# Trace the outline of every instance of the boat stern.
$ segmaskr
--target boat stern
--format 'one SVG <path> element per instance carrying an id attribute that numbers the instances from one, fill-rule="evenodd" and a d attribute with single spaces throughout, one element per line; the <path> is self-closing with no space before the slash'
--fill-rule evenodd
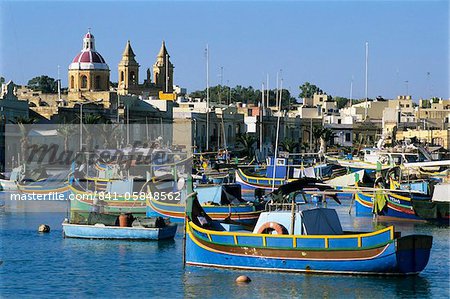
<path id="1" fill-rule="evenodd" d="M 433 237 L 426 235 L 410 235 L 408 236 L 402 237 L 396 240 L 396 247 L 397 265 L 399 273 L 410 274 L 417 274 L 423 270 L 426 266 L 429 260 Z"/>

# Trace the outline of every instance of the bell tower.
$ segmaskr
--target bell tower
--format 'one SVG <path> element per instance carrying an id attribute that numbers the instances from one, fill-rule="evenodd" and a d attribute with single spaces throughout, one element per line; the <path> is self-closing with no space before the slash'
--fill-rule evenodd
<path id="1" fill-rule="evenodd" d="M 167 51 L 164 40 L 161 47 L 161 48 L 157 56 L 157 59 L 153 67 L 154 82 L 159 89 L 165 93 L 173 93 L 173 71 L 174 65 L 169 61 L 170 56 Z"/>
<path id="2" fill-rule="evenodd" d="M 139 65 L 135 59 L 135 55 L 133 51 L 129 40 L 127 42 L 125 49 L 122 55 L 122 58 L 118 65 L 118 94 L 124 95 L 128 94 L 137 93 L 139 90 Z"/>

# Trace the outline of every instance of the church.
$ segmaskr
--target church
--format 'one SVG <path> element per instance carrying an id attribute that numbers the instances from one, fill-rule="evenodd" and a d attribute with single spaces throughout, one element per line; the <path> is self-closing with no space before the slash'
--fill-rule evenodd
<path id="1" fill-rule="evenodd" d="M 69 66 L 68 71 L 68 101 L 67 106 L 72 107 L 76 104 L 82 102 L 97 102 L 102 104 L 106 108 L 110 108 L 113 102 L 117 102 L 117 95 L 132 95 L 141 96 L 145 99 L 152 98 L 157 98 L 167 100 L 172 100 L 176 98 L 173 92 L 173 71 L 174 67 L 170 60 L 170 56 L 163 41 L 152 70 L 153 72 L 153 81 L 150 69 L 147 69 L 147 75 L 143 83 L 139 83 L 139 71 L 140 65 L 136 60 L 136 56 L 132 48 L 130 41 L 127 41 L 121 60 L 118 65 L 118 83 L 117 88 L 112 87 L 110 81 L 110 69 L 107 63 L 103 57 L 96 49 L 95 39 L 93 34 L 89 31 L 84 35 L 81 52 L 76 55 Z"/>

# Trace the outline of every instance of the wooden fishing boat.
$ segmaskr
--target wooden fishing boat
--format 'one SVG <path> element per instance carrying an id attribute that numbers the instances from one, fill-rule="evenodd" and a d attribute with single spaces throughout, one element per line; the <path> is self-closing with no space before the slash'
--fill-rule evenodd
<path id="1" fill-rule="evenodd" d="M 70 223 L 66 221 L 62 224 L 63 228 L 64 236 L 68 238 L 97 239 L 131 240 L 156 240 L 171 239 L 175 236 L 177 229 L 177 224 L 166 222 L 163 220 L 151 218 L 145 218 L 137 221 L 137 225 L 126 223 L 126 226 L 120 225 L 113 219 L 112 223 L 110 218 L 120 218 L 116 214 L 116 216 L 105 214 L 102 218 L 97 217 L 99 223 L 82 224 L 74 223 Z M 153 225 L 146 225 L 145 223 L 150 223 Z"/>
<path id="2" fill-rule="evenodd" d="M 439 224 L 450 225 L 450 184 L 439 184 L 434 187 L 433 196 L 430 201 L 412 200 L 412 205 L 415 212 L 419 217 L 426 220 L 430 222 L 435 222 Z"/>
<path id="3" fill-rule="evenodd" d="M 141 189 L 145 182 L 138 182 L 133 179 L 119 180 L 95 178 L 84 178 L 81 180 L 74 179 L 71 183 L 69 187 L 71 194 L 71 212 L 83 213 L 86 217 L 92 211 L 99 211 L 110 214 L 131 213 L 136 216 L 142 216 L 146 214 L 146 197 L 148 194 Z M 138 183 L 138 187 L 134 186 Z"/>
<path id="4" fill-rule="evenodd" d="M 423 193 L 405 190 L 385 190 L 381 189 L 379 190 L 373 189 L 373 191 L 362 191 L 357 187 L 358 192 L 355 195 L 355 207 L 357 216 L 377 214 L 376 215 L 401 219 L 418 220 L 424 220 L 416 214 L 412 204 L 413 200 L 417 202 L 430 202 L 430 196 Z"/>
<path id="5" fill-rule="evenodd" d="M 390 168 L 394 165 L 400 165 L 404 163 L 417 161 L 419 157 L 417 153 L 395 152 L 391 152 L 377 148 L 365 148 L 360 151 L 359 157 L 353 157 L 351 154 L 344 158 L 328 155 L 326 156 L 327 162 L 334 163 L 347 168 L 352 172 L 361 170 L 365 170 L 368 174 L 372 174 L 379 170 L 386 170 Z"/>
<path id="6" fill-rule="evenodd" d="M 236 184 L 229 184 L 219 185 L 213 184 L 211 185 L 197 185 L 194 189 L 199 195 L 202 207 L 207 211 L 212 219 L 217 220 L 223 220 L 228 219 L 235 221 L 250 223 L 255 223 L 265 206 L 264 202 L 246 202 L 241 197 L 240 186 Z M 185 202 L 185 192 L 180 196 L 178 191 L 173 193 L 173 180 L 169 178 L 166 182 L 166 186 L 161 186 L 161 182 L 165 179 L 161 177 L 159 182 L 148 183 L 148 185 L 151 196 L 147 201 L 147 215 L 152 216 L 156 216 L 169 217 L 172 222 L 183 222 L 185 218 L 185 211 L 186 207 Z"/>
<path id="7" fill-rule="evenodd" d="M 317 208 L 310 210 L 299 210 L 292 200 L 292 207 L 287 210 L 279 209 L 270 210 L 261 214 L 258 222 L 252 230 L 246 230 L 243 226 L 220 223 L 211 219 L 201 206 L 193 193 L 188 198 L 186 210 L 185 243 L 185 261 L 186 265 L 239 269 L 315 273 L 346 274 L 386 274 L 403 275 L 416 274 L 422 271 L 428 262 L 432 245 L 432 236 L 412 235 L 401 237 L 392 226 L 372 232 L 346 232 L 342 230 L 336 211 L 332 209 Z"/>
<path id="8" fill-rule="evenodd" d="M 301 158 L 289 158 L 279 157 L 275 159 L 275 164 L 273 157 L 268 157 L 266 161 L 267 165 L 265 169 L 261 169 L 253 172 L 239 168 L 235 170 L 236 183 L 241 185 L 243 191 L 251 191 L 256 189 L 271 190 L 271 191 L 287 183 L 292 182 L 300 178 L 305 177 L 327 179 L 335 178 L 341 174 L 343 169 L 345 175 L 345 169 L 337 165 L 331 164 L 315 163 L 315 159 L 309 158 L 309 160 Z"/>

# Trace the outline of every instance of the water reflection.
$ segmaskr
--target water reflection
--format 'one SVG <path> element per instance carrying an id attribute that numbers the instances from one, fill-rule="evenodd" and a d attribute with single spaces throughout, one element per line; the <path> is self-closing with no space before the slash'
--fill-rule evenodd
<path id="1" fill-rule="evenodd" d="M 263 298 L 283 297 L 330 298 L 379 298 L 402 297 L 415 297 L 426 298 L 431 297 L 428 280 L 420 276 L 375 276 L 323 275 L 265 272 L 246 272 L 235 270 L 227 270 L 187 267 L 183 277 L 184 297 L 190 298 L 195 297 L 209 298 L 216 297 L 253 297 L 257 294 Z M 250 276 L 253 281 L 248 284 L 235 284 L 236 277 L 244 274 Z"/>

